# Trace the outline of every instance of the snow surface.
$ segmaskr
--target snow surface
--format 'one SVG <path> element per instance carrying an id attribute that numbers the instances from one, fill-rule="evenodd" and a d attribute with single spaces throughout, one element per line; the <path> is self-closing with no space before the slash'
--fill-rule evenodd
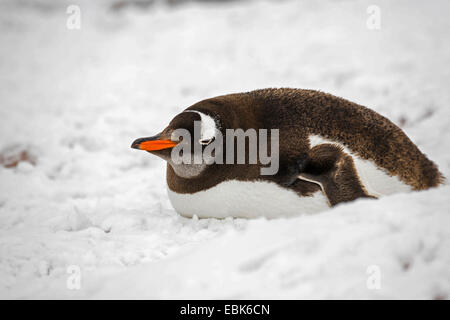
<path id="1" fill-rule="evenodd" d="M 66 6 L 73 2 L 42 0 L 0 1 L 0 154 L 29 153 L 15 168 L 0 167 L 0 298 L 390 298 L 448 299 L 450 295 L 450 186 L 423 192 L 393 195 L 376 201 L 362 200 L 340 206 L 320 214 L 287 219 L 186 219 L 176 214 L 168 202 L 164 179 L 164 163 L 158 158 L 129 148 L 133 139 L 157 133 L 182 109 L 206 97 L 267 87 L 291 87 L 320 89 L 373 108 L 403 127 L 412 140 L 450 177 L 450 84 L 449 1 L 375 1 L 381 9 L 381 30 L 369 30 L 366 26 L 367 8 L 373 1 L 253 1 L 210 4 L 193 2 L 171 7 L 160 1 L 146 9 L 131 6 L 114 11 L 112 1 L 77 1 L 82 11 L 81 30 L 66 29 Z M 81 267 L 81 289 L 68 290 L 68 268 L 72 264 Z M 380 290 L 367 285 L 373 267 L 380 271 Z"/>

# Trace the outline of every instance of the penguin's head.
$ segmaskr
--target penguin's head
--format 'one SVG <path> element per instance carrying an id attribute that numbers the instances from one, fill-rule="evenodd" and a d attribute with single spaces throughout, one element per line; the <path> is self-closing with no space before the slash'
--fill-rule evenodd
<path id="1" fill-rule="evenodd" d="M 131 148 L 147 151 L 165 160 L 174 170 L 179 177 L 190 178 L 198 176 L 204 172 L 208 165 L 208 161 L 204 157 L 203 150 L 214 141 L 218 131 L 218 120 L 204 113 L 193 110 L 186 110 L 174 117 L 166 128 L 156 135 L 137 139 L 132 143 Z"/>

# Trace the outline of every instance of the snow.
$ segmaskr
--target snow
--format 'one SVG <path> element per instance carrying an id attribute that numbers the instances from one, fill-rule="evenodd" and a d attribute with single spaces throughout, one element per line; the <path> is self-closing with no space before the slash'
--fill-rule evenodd
<path id="1" fill-rule="evenodd" d="M 132 6 L 113 11 L 113 1 L 77 1 L 81 11 L 81 30 L 68 30 L 66 24 L 69 1 L 0 1 L 0 153 L 21 161 L 16 166 L 0 167 L 0 298 L 290 298 L 403 298 L 448 299 L 450 295 L 450 210 L 448 185 L 432 190 L 344 204 L 319 214 L 285 219 L 189 219 L 179 216 L 169 204 L 164 181 L 164 163 L 158 158 L 129 148 L 135 138 L 152 135 L 163 129 L 174 115 L 193 103 L 212 96 L 267 87 L 291 87 L 321 89 L 372 108 L 400 125 L 448 178 L 450 171 L 450 96 L 448 88 L 450 55 L 448 1 L 376 1 L 381 10 L 381 30 L 371 30 L 366 27 L 368 1 L 253 1 L 212 4 L 193 2 L 171 7 L 159 1 L 145 9 Z M 78 291 L 69 285 L 71 266 L 79 266 L 81 283 Z M 367 283 L 373 280 L 373 270 L 379 271 L 376 289 Z"/>

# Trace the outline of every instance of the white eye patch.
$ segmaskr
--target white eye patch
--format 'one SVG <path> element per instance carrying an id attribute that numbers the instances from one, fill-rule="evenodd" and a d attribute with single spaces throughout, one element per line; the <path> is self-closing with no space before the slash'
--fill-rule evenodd
<path id="1" fill-rule="evenodd" d="M 214 140 L 216 133 L 217 128 L 215 120 L 210 116 L 198 111 L 192 110 L 187 110 L 184 112 L 193 112 L 199 114 L 201 118 L 201 137 L 199 141 L 200 144 L 205 145 L 209 144 L 210 143 Z"/>

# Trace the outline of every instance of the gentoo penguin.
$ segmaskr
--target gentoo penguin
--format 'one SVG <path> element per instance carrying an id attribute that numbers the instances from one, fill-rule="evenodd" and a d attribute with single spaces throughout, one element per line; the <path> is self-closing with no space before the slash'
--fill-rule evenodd
<path id="1" fill-rule="evenodd" d="M 321 211 L 340 203 L 362 198 L 376 198 L 394 193 L 428 189 L 440 185 L 445 180 L 436 165 L 425 156 L 400 128 L 381 115 L 365 107 L 341 98 L 320 91 L 284 88 L 280 89 L 265 89 L 242 93 L 219 96 L 201 101 L 189 107 L 175 117 L 165 129 L 155 136 L 134 140 L 132 148 L 145 150 L 167 161 L 167 181 L 169 198 L 176 211 L 183 216 L 213 217 L 218 218 L 231 217 L 282 217 Z M 172 134 L 178 129 L 182 129 L 191 134 L 191 141 L 187 141 L 200 150 L 205 150 L 219 134 L 226 135 L 228 129 L 278 130 L 278 170 L 275 174 L 261 175 L 261 168 L 267 166 L 259 160 L 255 163 L 210 163 L 204 160 L 188 163 L 173 162 L 172 150 L 183 141 Z M 201 135 L 195 137 L 195 123 L 200 124 Z M 227 147 L 224 140 L 224 150 L 229 151 L 236 146 Z M 245 151 L 249 151 L 250 141 L 245 147 Z"/>

